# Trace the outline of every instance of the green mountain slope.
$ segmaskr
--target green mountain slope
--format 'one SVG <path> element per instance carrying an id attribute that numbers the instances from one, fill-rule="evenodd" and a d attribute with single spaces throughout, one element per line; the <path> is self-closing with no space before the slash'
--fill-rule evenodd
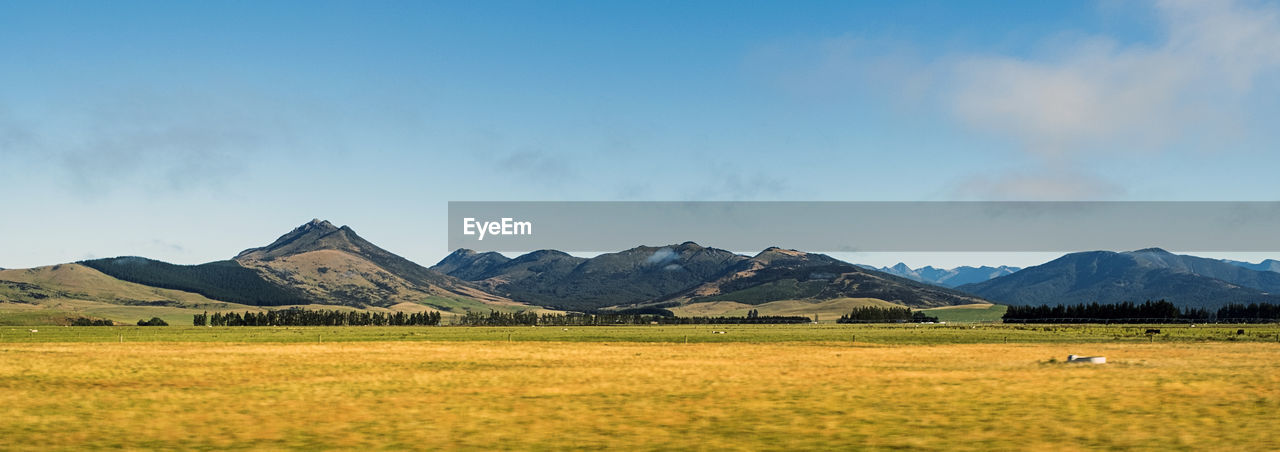
<path id="1" fill-rule="evenodd" d="M 234 261 L 220 261 L 197 265 L 177 265 L 139 257 L 119 257 L 84 261 L 79 263 L 121 280 L 155 287 L 196 293 L 212 299 L 235 303 L 263 306 L 306 304 L 311 301 L 303 292 L 271 283 L 264 278 L 255 270 L 243 267 Z"/>
<path id="2" fill-rule="evenodd" d="M 985 301 L 978 297 L 957 291 L 919 282 L 850 264 L 825 255 L 778 248 L 769 248 L 751 258 L 738 263 L 719 277 L 671 298 L 682 303 L 694 303 L 712 301 L 731 301 L 749 304 L 759 304 L 782 300 L 824 300 L 848 298 L 881 300 L 910 307 L 930 307 L 981 303 Z"/>
<path id="3" fill-rule="evenodd" d="M 1137 302 L 1148 300 L 1167 300 L 1180 307 L 1217 308 L 1229 303 L 1280 302 L 1280 273 L 1255 271 L 1215 260 L 1174 254 L 1155 248 L 1129 252 L 1095 251 L 1069 254 L 1050 262 L 985 282 L 962 286 L 958 289 L 1001 303 L 1019 305 Z"/>

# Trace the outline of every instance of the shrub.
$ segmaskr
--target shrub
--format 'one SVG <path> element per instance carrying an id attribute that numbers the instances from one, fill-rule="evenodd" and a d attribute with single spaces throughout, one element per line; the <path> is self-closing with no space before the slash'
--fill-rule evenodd
<path id="1" fill-rule="evenodd" d="M 168 326 L 168 323 L 158 317 L 154 317 L 149 320 L 139 320 L 137 324 L 139 326 Z"/>

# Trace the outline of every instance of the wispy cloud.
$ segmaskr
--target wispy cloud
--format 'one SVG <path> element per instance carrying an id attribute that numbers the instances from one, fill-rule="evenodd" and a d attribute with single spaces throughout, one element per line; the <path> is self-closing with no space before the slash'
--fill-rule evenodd
<path id="1" fill-rule="evenodd" d="M 57 117 L 39 122 L 0 117 L 0 147 L 6 155 L 30 165 L 51 165 L 63 174 L 66 187 L 89 196 L 97 196 L 122 187 L 169 190 L 184 190 L 227 185 L 265 152 L 287 151 L 292 143 L 290 121 L 283 119 L 279 111 L 258 108 L 260 103 L 230 97 L 217 98 L 206 95 L 134 93 L 81 105 L 59 105 L 51 107 Z"/>
<path id="2" fill-rule="evenodd" d="M 1280 88 L 1280 9 L 1274 2 L 1162 0 L 1149 3 L 1146 9 L 1159 26 L 1155 41 L 1127 42 L 1106 35 L 1057 37 L 1028 56 L 955 52 L 926 59 L 892 41 L 842 35 L 805 46 L 765 46 L 747 58 L 750 68 L 765 68 L 784 91 L 811 96 L 862 96 L 925 112 L 938 111 L 967 128 L 1016 145 L 1032 164 L 1020 171 L 974 175 L 954 183 L 957 197 L 976 197 L 1044 199 L 1112 197 L 1125 192 L 1123 188 L 1090 172 L 1089 161 L 1115 153 L 1146 155 L 1184 147 L 1220 147 L 1245 138 L 1260 126 L 1252 117 L 1255 110 L 1270 107 Z"/>
<path id="3" fill-rule="evenodd" d="M 1257 81 L 1280 68 L 1280 19 L 1274 6 L 1221 1 L 1161 1 L 1153 4 L 1165 38 L 1154 45 L 1124 44 L 1105 36 L 1086 37 L 1064 47 L 1055 55 L 1036 58 L 1019 58 L 1003 56 L 962 56 L 947 68 L 955 87 L 943 93 L 955 116 L 977 129 L 1017 140 L 1025 150 L 1053 159 L 1075 153 L 1124 149 L 1157 150 L 1192 133 L 1222 137 L 1232 135 L 1234 120 L 1243 116 Z"/>
<path id="4" fill-rule="evenodd" d="M 497 168 L 543 185 L 553 186 L 562 184 L 574 175 L 570 161 L 563 155 L 537 150 L 526 150 L 508 153 L 500 157 L 497 163 Z"/>
<path id="5" fill-rule="evenodd" d="M 682 182 L 693 188 L 685 193 L 687 200 L 759 201 L 760 200 L 776 200 L 788 192 L 789 186 L 784 178 L 763 171 L 745 170 L 734 163 L 726 161 L 710 164 L 707 171 L 696 180 L 684 181 L 659 180 L 666 182 Z"/>

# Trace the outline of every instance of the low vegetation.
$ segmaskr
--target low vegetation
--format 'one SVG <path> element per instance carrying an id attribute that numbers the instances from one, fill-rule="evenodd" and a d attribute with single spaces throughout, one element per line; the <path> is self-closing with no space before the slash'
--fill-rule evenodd
<path id="1" fill-rule="evenodd" d="M 573 313 L 562 314 L 525 312 L 507 313 L 492 311 L 487 315 L 476 312 L 469 312 L 460 317 L 458 324 L 468 326 L 596 326 L 619 325 L 715 325 L 738 324 L 799 324 L 812 323 L 811 318 L 800 316 L 761 316 L 757 310 L 749 310 L 745 316 L 739 317 L 721 316 L 717 317 L 701 316 L 693 316 L 683 317 L 671 315 L 669 311 L 658 310 L 661 314 L 621 313 L 601 313 L 595 314 Z"/>
<path id="2" fill-rule="evenodd" d="M 170 326 L 167 322 L 162 319 L 158 317 L 153 317 L 148 320 L 140 320 L 137 322 L 137 326 Z"/>
<path id="3" fill-rule="evenodd" d="M 274 311 L 260 312 L 231 313 L 197 314 L 193 316 L 193 326 L 432 326 L 440 324 L 441 315 L 438 311 L 409 313 L 401 312 L 386 312 L 287 309 Z"/>
<path id="4" fill-rule="evenodd" d="M 9 343 L 9 331 L 0 342 L 0 450 L 164 449 L 349 449 L 520 449 L 953 450 L 1221 449 L 1270 450 L 1280 443 L 1280 376 L 1273 364 L 1280 359 L 1280 345 L 1251 343 L 1139 343 L 878 345 L 862 343 L 862 331 L 886 330 L 901 338 L 952 330 L 897 326 L 804 327 L 808 329 L 860 332 L 857 343 L 544 343 L 391 341 L 320 343 L 224 343 L 164 342 L 46 343 Z M 153 331 L 218 331 L 236 338 L 284 328 L 213 328 L 169 327 Z M 1103 366 L 1050 363 L 1072 352 L 1109 357 Z M 425 331 L 481 333 L 489 328 L 421 328 Z M 405 328 L 347 327 L 345 331 L 405 332 Z M 640 332 L 672 327 L 617 327 L 607 331 Z M 73 331 L 112 331 L 124 328 L 56 328 Z M 749 327 L 763 331 L 799 327 Z M 1039 335 L 1058 335 L 1061 331 L 1035 331 Z"/>
<path id="5" fill-rule="evenodd" d="M 1083 344 L 1166 343 L 1198 344 L 1216 342 L 1248 342 L 1280 344 L 1280 324 L 1091 325 L 911 324 L 845 324 L 757 325 L 736 325 L 537 326 L 425 327 L 404 326 L 228 327 L 171 326 L 166 328 L 119 326 L 108 328 L 86 328 L 64 327 L 41 329 L 39 333 L 29 333 L 26 328 L 0 327 L 0 342 L 314 342 L 419 341 L 645 342 L 654 343 L 745 342 L 758 343 L 787 342 L 880 344 L 891 345 L 1042 343 Z M 1155 335 L 1145 334 L 1152 326 L 1162 332 Z"/>

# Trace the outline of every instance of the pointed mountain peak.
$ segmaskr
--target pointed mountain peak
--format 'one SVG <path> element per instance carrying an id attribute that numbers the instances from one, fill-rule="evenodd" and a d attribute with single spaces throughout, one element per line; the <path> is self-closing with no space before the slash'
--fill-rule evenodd
<path id="1" fill-rule="evenodd" d="M 904 263 L 900 262 L 897 264 L 890 268 L 895 271 L 904 272 L 910 272 L 913 270 Z"/>
<path id="2" fill-rule="evenodd" d="M 314 219 L 281 236 L 270 244 L 264 247 L 248 249 L 237 255 L 234 259 L 265 260 L 317 250 L 330 249 L 358 252 L 363 248 L 359 243 L 364 241 L 357 236 L 351 228 L 344 226 L 340 228 L 326 220 Z"/>
<path id="3" fill-rule="evenodd" d="M 331 231 L 339 229 L 339 228 L 327 220 L 313 219 L 308 222 L 294 229 L 294 231 L 305 231 L 316 230 Z"/>

